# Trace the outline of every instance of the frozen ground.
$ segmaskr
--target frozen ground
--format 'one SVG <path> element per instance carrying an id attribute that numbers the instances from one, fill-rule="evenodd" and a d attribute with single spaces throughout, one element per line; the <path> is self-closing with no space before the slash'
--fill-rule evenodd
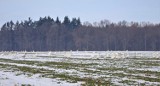
<path id="1" fill-rule="evenodd" d="M 108 85 L 116 86 L 114 85 L 123 86 L 148 85 L 159 86 L 160 84 L 160 52 L 156 52 L 148 51 L 144 52 L 140 51 L 73 51 L 70 51 L 66 52 L 0 52 L 0 86 L 54 86 L 85 86 L 92 85 L 90 86 L 98 85 L 110 86 Z"/>

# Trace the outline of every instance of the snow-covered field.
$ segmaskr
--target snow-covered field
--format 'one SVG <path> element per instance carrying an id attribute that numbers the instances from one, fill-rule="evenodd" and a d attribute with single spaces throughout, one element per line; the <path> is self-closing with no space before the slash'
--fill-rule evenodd
<path id="1" fill-rule="evenodd" d="M 59 52 L 0 52 L 0 86 L 86 86 L 91 85 L 89 86 L 99 85 L 110 86 L 108 85 L 115 86 L 130 86 L 141 85 L 139 86 L 148 85 L 159 86 L 160 84 L 160 53 L 158 50 L 157 52 L 153 51 L 144 51 L 146 52 L 140 51 L 66 51 L 67 52 L 63 51 Z"/>

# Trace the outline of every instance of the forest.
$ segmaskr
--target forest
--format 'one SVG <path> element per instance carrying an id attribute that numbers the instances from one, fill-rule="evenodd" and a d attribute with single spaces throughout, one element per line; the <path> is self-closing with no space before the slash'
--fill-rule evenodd
<path id="1" fill-rule="evenodd" d="M 158 24 L 151 23 L 147 22 L 134 22 L 120 21 L 117 23 L 112 22 L 108 20 L 103 20 L 99 22 L 89 23 L 91 22 L 81 22 L 81 18 L 74 18 L 70 19 L 68 16 L 65 16 L 63 21 L 58 18 L 54 19 L 49 16 L 45 16 L 47 17 L 40 17 L 39 20 L 35 21 L 30 18 L 24 21 L 18 21 L 16 22 L 10 21 L 3 24 L 0 30 L 0 51 L 71 51 L 69 50 L 77 51 L 75 50 L 84 51 L 126 51 L 124 50 L 132 51 L 159 51 L 160 49 L 160 23 Z"/>

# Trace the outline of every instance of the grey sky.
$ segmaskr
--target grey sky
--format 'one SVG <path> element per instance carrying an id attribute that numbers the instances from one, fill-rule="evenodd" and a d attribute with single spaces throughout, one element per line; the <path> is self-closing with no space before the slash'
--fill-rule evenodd
<path id="1" fill-rule="evenodd" d="M 137 22 L 147 21 L 155 23 L 159 23 L 160 21 L 160 0 L 0 0 L 0 26 L 6 22 L 12 20 L 15 22 L 17 20 L 21 21 L 22 20 L 28 19 L 28 17 L 30 17 L 34 20 L 38 20 L 40 18 L 38 17 L 50 16 L 54 18 L 56 18 L 58 15 L 62 21 L 63 19 L 64 16 L 69 16 L 70 18 L 75 17 L 80 17 L 82 21 L 87 21 L 91 22 L 98 21 L 105 19 L 111 20 L 111 21 L 115 22 L 123 20 L 130 21 L 139 21 Z"/>

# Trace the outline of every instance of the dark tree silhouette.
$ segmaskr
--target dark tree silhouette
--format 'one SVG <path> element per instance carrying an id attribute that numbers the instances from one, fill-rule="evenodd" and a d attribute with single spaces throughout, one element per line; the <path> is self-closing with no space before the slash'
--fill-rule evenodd
<path id="1" fill-rule="evenodd" d="M 57 16 L 56 20 L 55 20 L 49 16 L 44 18 L 40 17 L 39 21 L 34 21 L 30 18 L 24 21 L 19 22 L 18 20 L 15 24 L 13 21 L 7 22 L 3 25 L 2 26 L 0 32 L 0 51 L 25 51 L 23 50 L 30 51 L 54 51 L 75 50 L 88 50 L 92 51 L 92 50 L 96 51 L 117 50 L 122 50 L 143 51 L 159 51 L 160 49 L 160 24 L 154 24 L 146 22 L 139 23 L 137 22 L 133 22 L 121 21 L 117 23 L 114 23 L 107 20 L 103 20 L 99 22 L 92 24 L 88 22 L 83 23 L 82 25 L 80 18 L 73 18 L 70 20 L 66 15 L 62 23 Z"/>

